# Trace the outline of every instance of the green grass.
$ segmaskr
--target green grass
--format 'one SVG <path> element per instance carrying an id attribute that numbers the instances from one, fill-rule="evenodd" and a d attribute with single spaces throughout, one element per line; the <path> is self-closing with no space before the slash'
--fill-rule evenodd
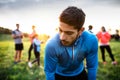
<path id="1" fill-rule="evenodd" d="M 22 62 L 21 62 L 17 64 L 12 63 L 14 62 L 14 56 L 15 52 L 14 47 L 14 42 L 12 38 L 11 39 L 10 35 L 0 35 L 1 36 L 0 39 L 0 79 L 5 80 L 45 80 L 45 76 L 43 68 L 44 63 L 43 61 L 44 51 L 43 53 L 44 49 L 44 44 L 41 45 L 42 49 L 41 50 L 41 57 L 40 55 L 41 60 L 40 61 L 41 67 L 38 67 L 37 64 L 34 64 L 32 68 L 29 68 L 28 65 L 27 61 L 28 55 L 28 51 L 30 44 L 29 40 L 27 39 L 23 39 L 24 45 L 24 49 L 22 53 Z M 35 57 L 34 56 L 33 50 L 32 53 L 31 60 L 34 60 Z"/>
<path id="2" fill-rule="evenodd" d="M 111 64 L 111 60 L 107 52 L 106 51 L 106 55 L 105 53 L 106 57 L 107 65 L 104 66 L 102 63 L 101 54 L 99 49 L 98 55 L 99 53 L 99 65 L 97 77 L 97 80 L 120 80 L 120 75 L 119 77 L 120 71 L 120 46 L 119 48 L 120 44 L 120 40 L 119 42 L 113 40 L 112 39 L 110 43 L 112 51 L 116 61 L 118 62 L 118 65 L 115 65 L 115 66 Z"/>
<path id="3" fill-rule="evenodd" d="M 43 43 L 41 46 L 42 50 L 41 48 L 41 57 L 40 55 L 41 60 L 40 61 L 41 67 L 38 67 L 37 64 L 34 64 L 32 68 L 29 68 L 27 63 L 28 53 L 28 49 L 30 45 L 29 39 L 28 38 L 24 38 L 23 40 L 24 44 L 24 49 L 22 55 L 22 62 L 21 62 L 17 64 L 15 64 L 13 63 L 14 59 L 15 50 L 14 49 L 14 42 L 10 35 L 6 35 L 0 34 L 0 80 L 2 79 L 3 80 L 46 80 L 45 78 L 44 69 L 43 71 L 44 63 L 44 49 L 45 45 Z M 101 56 L 100 49 L 98 53 L 99 57 L 99 65 L 98 69 L 97 80 L 120 80 L 120 75 L 119 77 L 120 71 L 120 49 L 119 51 L 120 42 L 115 42 L 117 41 L 112 40 L 110 44 L 112 49 L 112 51 L 116 60 L 117 60 L 118 63 L 119 64 L 115 66 L 111 64 L 111 59 L 110 59 L 108 54 L 106 52 L 106 57 L 107 65 L 105 66 L 103 66 Z M 31 57 L 32 61 L 34 59 L 34 55 L 32 51 L 32 59 Z"/>

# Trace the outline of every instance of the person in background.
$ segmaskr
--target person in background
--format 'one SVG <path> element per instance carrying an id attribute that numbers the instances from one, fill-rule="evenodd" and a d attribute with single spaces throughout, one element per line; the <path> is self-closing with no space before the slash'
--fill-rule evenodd
<path id="1" fill-rule="evenodd" d="M 44 69 L 46 76 L 46 80 L 96 80 L 96 77 L 98 65 L 98 41 L 96 35 L 92 34 L 91 34 L 83 29 L 83 25 L 85 20 L 85 16 L 86 16 L 82 9 L 78 8 L 74 6 L 70 6 L 67 8 L 60 14 L 59 19 L 59 33 L 55 36 L 49 39 L 45 47 L 45 52 L 44 65 Z M 86 63 L 87 67 L 86 70 L 84 64 L 84 59 L 86 59 Z"/>
<path id="2" fill-rule="evenodd" d="M 120 30 L 116 30 L 116 35 L 115 33 L 114 38 L 117 42 L 118 41 L 120 40 L 119 31 Z"/>
<path id="3" fill-rule="evenodd" d="M 32 28 L 32 32 L 29 36 L 31 44 L 30 45 L 28 52 L 28 63 L 30 60 L 31 56 L 31 52 L 33 48 L 33 39 L 35 38 L 33 38 L 36 33 L 35 26 L 33 24 Z"/>
<path id="4" fill-rule="evenodd" d="M 31 62 L 28 62 L 28 66 L 31 68 L 33 63 L 37 62 L 39 67 L 40 65 L 40 48 L 41 42 L 38 38 L 38 34 L 35 34 L 33 38 L 33 43 L 32 41 L 34 52 L 36 59 Z"/>
<path id="5" fill-rule="evenodd" d="M 15 64 L 21 61 L 21 57 L 23 48 L 23 41 L 22 43 L 23 34 L 19 29 L 19 24 L 16 24 L 17 29 L 13 31 L 12 32 L 12 38 L 14 39 L 15 45 L 15 49 L 16 53 L 15 51 L 14 62 Z"/>
<path id="6" fill-rule="evenodd" d="M 111 38 L 111 36 L 106 30 L 104 26 L 102 26 L 101 29 L 101 31 L 100 31 L 96 34 L 98 38 L 100 44 L 100 48 L 102 55 L 103 64 L 106 65 L 105 52 L 105 48 L 109 54 L 110 57 L 112 61 L 112 64 L 116 65 L 118 63 L 115 61 L 114 54 L 113 56 L 112 51 L 109 43 Z"/>
<path id="7" fill-rule="evenodd" d="M 88 27 L 88 31 L 92 33 L 94 33 L 92 31 L 93 27 L 94 26 L 90 25 Z"/>

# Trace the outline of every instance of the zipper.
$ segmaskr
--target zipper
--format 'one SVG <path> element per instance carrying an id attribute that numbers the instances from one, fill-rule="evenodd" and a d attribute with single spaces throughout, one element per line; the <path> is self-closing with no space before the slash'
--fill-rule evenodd
<path id="1" fill-rule="evenodd" d="M 74 60 L 74 45 L 72 48 L 72 60 Z"/>
<path id="2" fill-rule="evenodd" d="M 72 56 L 71 57 L 73 61 L 74 59 L 74 46 L 72 46 Z M 68 52 L 66 47 L 65 50 L 69 56 L 69 50 Z"/>

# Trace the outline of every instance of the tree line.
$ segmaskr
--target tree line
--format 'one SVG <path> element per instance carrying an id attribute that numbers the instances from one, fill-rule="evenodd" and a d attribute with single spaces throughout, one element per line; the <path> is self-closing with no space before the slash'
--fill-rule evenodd
<path id="1" fill-rule="evenodd" d="M 12 30 L 7 28 L 5 28 L 0 26 L 0 34 L 11 34 Z"/>
<path id="2" fill-rule="evenodd" d="M 12 34 L 12 30 L 7 28 L 1 27 L 0 28 L 0 34 L 6 34 L 11 35 Z M 39 34 L 39 38 L 44 42 L 45 42 L 51 37 L 49 35 L 43 34 Z M 24 32 L 23 35 L 26 39 L 27 38 L 29 37 L 29 34 Z"/>

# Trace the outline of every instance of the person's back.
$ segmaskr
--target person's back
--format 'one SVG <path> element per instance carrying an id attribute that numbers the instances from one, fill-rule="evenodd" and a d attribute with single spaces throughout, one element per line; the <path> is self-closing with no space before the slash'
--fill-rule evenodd
<path id="1" fill-rule="evenodd" d="M 41 43 L 39 39 L 38 38 L 34 38 L 33 41 L 33 45 L 34 49 L 38 52 L 40 52 L 40 47 Z"/>
<path id="2" fill-rule="evenodd" d="M 88 26 L 88 31 L 92 33 L 93 33 L 92 30 L 93 26 L 91 25 Z"/>
<path id="3" fill-rule="evenodd" d="M 119 31 L 120 30 L 116 30 L 116 35 L 115 33 L 114 37 L 116 41 L 120 40 Z"/>

